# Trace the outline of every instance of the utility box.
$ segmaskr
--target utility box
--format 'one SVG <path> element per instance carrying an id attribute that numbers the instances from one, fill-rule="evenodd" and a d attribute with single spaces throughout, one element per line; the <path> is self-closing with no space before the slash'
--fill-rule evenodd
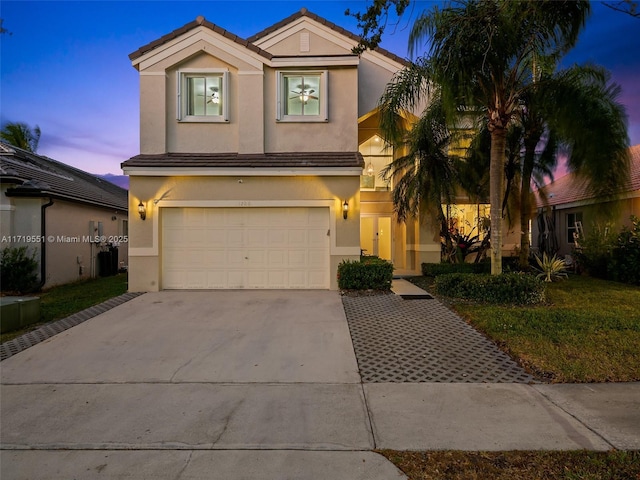
<path id="1" fill-rule="evenodd" d="M 14 331 L 25 327 L 40 321 L 40 297 L 9 297 L 0 297 L 0 333 L 4 333 Z"/>

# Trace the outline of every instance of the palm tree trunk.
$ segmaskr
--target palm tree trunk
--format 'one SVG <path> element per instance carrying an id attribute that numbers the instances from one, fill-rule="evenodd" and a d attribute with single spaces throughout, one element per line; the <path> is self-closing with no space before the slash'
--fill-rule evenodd
<path id="1" fill-rule="evenodd" d="M 504 169 L 506 150 L 506 129 L 500 125 L 496 125 L 491 130 L 490 180 L 490 210 L 491 232 L 491 275 L 498 275 L 502 273 L 502 204 L 504 190 L 504 178 L 505 174 Z"/>
<path id="2" fill-rule="evenodd" d="M 522 175 L 520 206 L 520 222 L 521 230 L 519 264 L 522 269 L 526 269 L 529 265 L 530 247 L 529 238 L 530 234 L 529 230 L 531 191 L 531 180 L 535 159 L 535 144 L 531 145 L 525 142 L 525 151 Z"/>

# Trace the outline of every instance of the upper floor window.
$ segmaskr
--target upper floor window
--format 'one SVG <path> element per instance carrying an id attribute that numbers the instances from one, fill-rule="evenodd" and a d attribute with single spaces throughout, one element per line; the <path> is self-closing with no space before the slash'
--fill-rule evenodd
<path id="1" fill-rule="evenodd" d="M 324 122 L 328 120 L 328 98 L 327 93 L 328 71 L 308 71 L 296 72 L 282 71 L 277 73 L 277 121 L 292 121 L 305 122 L 309 121 Z"/>
<path id="2" fill-rule="evenodd" d="M 204 122 L 225 122 L 229 121 L 228 112 L 228 71 L 212 69 L 196 70 L 187 69 L 179 71 L 177 80 L 178 88 L 177 117 L 179 121 Z"/>

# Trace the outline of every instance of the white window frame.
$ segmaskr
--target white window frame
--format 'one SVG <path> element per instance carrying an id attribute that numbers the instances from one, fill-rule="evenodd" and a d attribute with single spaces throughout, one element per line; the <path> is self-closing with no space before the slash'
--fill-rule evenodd
<path id="1" fill-rule="evenodd" d="M 190 68 L 178 70 L 176 79 L 177 87 L 177 92 L 176 117 L 179 122 L 212 123 L 222 123 L 229 122 L 229 72 L 227 69 L 207 68 L 194 69 Z M 222 113 L 219 115 L 187 115 L 187 103 L 188 99 L 187 90 L 187 78 L 200 75 L 203 76 L 217 76 L 221 77 L 222 85 L 222 93 L 221 97 L 222 105 Z"/>
<path id="2" fill-rule="evenodd" d="M 280 70 L 276 72 L 276 120 L 279 122 L 328 122 L 328 92 L 329 74 L 328 70 Z M 285 112 L 286 101 L 289 93 L 284 91 L 286 83 L 284 79 L 288 76 L 319 76 L 319 115 L 286 115 Z"/>

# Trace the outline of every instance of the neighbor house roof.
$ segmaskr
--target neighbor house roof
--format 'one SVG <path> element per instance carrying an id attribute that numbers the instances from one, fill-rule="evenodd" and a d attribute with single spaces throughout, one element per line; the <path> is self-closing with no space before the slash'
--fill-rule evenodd
<path id="1" fill-rule="evenodd" d="M 364 161 L 362 155 L 358 152 L 298 152 L 282 153 L 247 154 L 229 153 L 214 154 L 184 153 L 143 154 L 135 156 L 122 163 L 122 168 L 131 167 L 204 167 L 235 168 L 239 167 L 248 168 L 260 168 L 339 167 L 364 167 Z"/>
<path id="2" fill-rule="evenodd" d="M 544 195 L 537 194 L 537 207 L 567 205 L 579 202 L 586 202 L 595 200 L 594 194 L 590 192 L 585 183 L 574 174 L 568 174 L 541 188 L 539 192 L 543 193 Z M 640 144 L 629 148 L 631 160 L 630 167 L 630 175 L 617 193 L 640 192 Z M 546 196 L 546 200 L 542 199 Z"/>
<path id="3" fill-rule="evenodd" d="M 355 34 L 318 15 L 311 12 L 304 8 L 273 25 L 247 38 L 249 42 L 253 43 L 291 23 L 303 17 L 307 17 L 356 42 L 360 42 L 361 38 Z M 406 60 L 381 47 L 377 47 L 375 51 L 403 65 L 408 63 Z"/>
<path id="4" fill-rule="evenodd" d="M 40 197 L 49 197 L 115 209 L 121 211 L 128 211 L 128 192 L 120 187 L 91 174 L 44 156 L 38 155 L 4 143 L 0 143 L 0 181 L 16 185 L 6 191 L 8 196 Z"/>

